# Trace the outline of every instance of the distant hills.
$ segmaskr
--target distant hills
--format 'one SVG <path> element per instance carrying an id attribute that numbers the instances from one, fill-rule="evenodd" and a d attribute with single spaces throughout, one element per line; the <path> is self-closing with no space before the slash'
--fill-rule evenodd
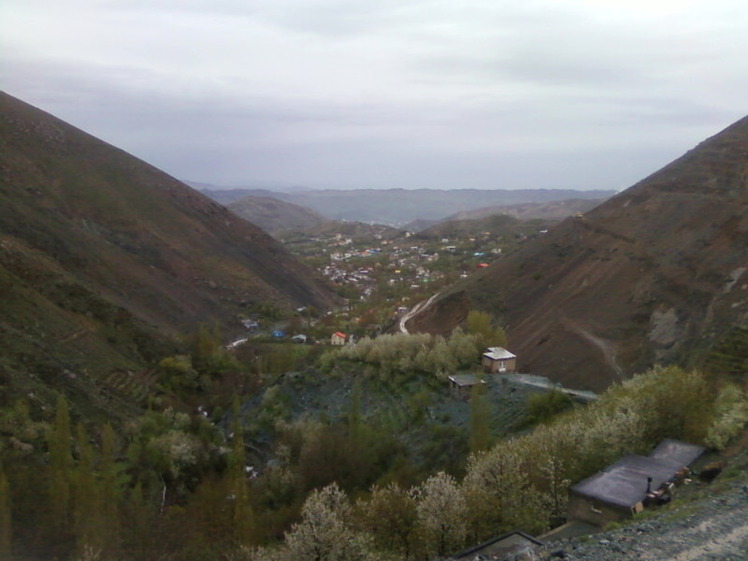
<path id="1" fill-rule="evenodd" d="M 543 203 L 525 203 L 516 205 L 487 207 L 470 211 L 463 211 L 439 221 L 419 221 L 407 225 L 407 229 L 418 232 L 418 237 L 450 237 L 462 235 L 475 235 L 488 231 L 493 233 L 510 232 L 520 233 L 527 222 L 532 221 L 536 222 L 538 226 L 550 226 L 569 216 L 588 211 L 601 203 L 602 199 L 573 199 Z"/>
<path id="2" fill-rule="evenodd" d="M 545 202 L 531 202 L 508 205 L 499 205 L 458 212 L 444 219 L 444 221 L 463 220 L 476 220 L 499 214 L 511 216 L 520 220 L 529 220 L 538 219 L 559 221 L 574 214 L 587 212 L 605 200 L 592 198 L 578 198 L 576 199 L 556 199 Z"/>
<path id="3" fill-rule="evenodd" d="M 228 204 L 227 207 L 234 213 L 258 226 L 269 233 L 274 234 L 286 230 L 311 231 L 330 221 L 313 210 L 274 198 L 267 197 L 246 196 Z"/>
<path id="4" fill-rule="evenodd" d="M 312 305 L 324 310 L 336 302 L 327 284 L 295 259 L 272 237 L 203 195 L 157 169 L 5 93 L 0 93 L 0 330 L 0 385 L 28 389 L 74 387 L 85 393 L 93 390 L 81 380 L 101 378 L 115 371 L 135 371 L 159 354 L 171 336 L 193 330 L 201 323 L 235 321 L 261 304 L 285 308 Z M 88 401 L 93 404 L 98 398 L 89 392 Z"/>
<path id="5" fill-rule="evenodd" d="M 445 292 L 408 324 L 409 329 L 446 333 L 463 320 L 470 309 L 488 310 L 506 326 L 511 350 L 518 355 L 520 370 L 546 375 L 569 386 L 600 389 L 660 361 L 700 365 L 709 351 L 748 324 L 748 118 L 744 118 L 641 182 L 582 215 L 570 217 L 533 242 Z"/>
<path id="6" fill-rule="evenodd" d="M 217 190 L 203 189 L 204 193 L 222 204 L 229 205 L 246 196 L 272 198 L 295 204 L 312 210 L 329 219 L 355 221 L 400 226 L 419 220 L 440 220 L 462 211 L 471 211 L 488 207 L 514 205 L 530 203 L 545 203 L 570 199 L 599 200 L 615 195 L 614 191 L 588 191 L 555 189 L 488 190 L 466 189 L 445 190 L 425 189 L 407 190 L 403 189 L 315 190 L 284 192 L 255 189 Z"/>

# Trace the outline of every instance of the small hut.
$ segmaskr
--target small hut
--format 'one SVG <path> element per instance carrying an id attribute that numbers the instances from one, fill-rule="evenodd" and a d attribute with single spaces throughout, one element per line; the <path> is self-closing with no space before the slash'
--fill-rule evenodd
<path id="1" fill-rule="evenodd" d="M 462 399 L 468 399 L 471 395 L 473 387 L 480 385 L 484 385 L 485 381 L 473 374 L 457 374 L 449 376 L 450 390 L 454 397 Z"/>
<path id="2" fill-rule="evenodd" d="M 347 335 L 341 332 L 336 332 L 332 334 L 331 339 L 331 344 L 334 345 L 343 345 L 345 344 L 347 339 Z"/>
<path id="3" fill-rule="evenodd" d="M 571 487 L 569 492 L 568 515 L 570 519 L 581 520 L 598 526 L 628 518 L 643 510 L 648 503 L 669 500 L 672 490 L 689 472 L 688 468 L 705 450 L 699 446 L 666 438 L 649 456 L 630 455 L 622 458 L 602 471 Z"/>
<path id="4" fill-rule="evenodd" d="M 504 373 L 516 371 L 516 355 L 502 347 L 490 347 L 482 354 L 482 366 L 486 372 L 495 373 Z"/>

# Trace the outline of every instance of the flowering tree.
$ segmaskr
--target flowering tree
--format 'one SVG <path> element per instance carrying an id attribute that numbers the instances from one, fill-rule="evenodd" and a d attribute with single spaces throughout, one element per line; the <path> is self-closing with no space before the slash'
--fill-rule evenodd
<path id="1" fill-rule="evenodd" d="M 464 543 L 466 533 L 467 503 L 453 476 L 440 472 L 429 478 L 419 487 L 414 490 L 418 527 L 422 536 L 425 553 L 442 556 L 461 547 Z"/>
<path id="2" fill-rule="evenodd" d="M 336 482 L 322 489 L 314 491 L 307 499 L 302 509 L 302 520 L 293 526 L 286 535 L 284 552 L 281 558 L 290 561 L 363 561 L 369 559 L 368 541 L 364 535 L 356 531 L 352 524 L 352 508 L 344 492 L 339 489 Z"/>

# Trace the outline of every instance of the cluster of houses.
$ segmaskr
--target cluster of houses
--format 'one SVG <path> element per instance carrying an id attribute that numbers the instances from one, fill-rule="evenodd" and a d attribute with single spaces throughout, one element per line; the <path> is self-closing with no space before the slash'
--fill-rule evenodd
<path id="1" fill-rule="evenodd" d="M 322 269 L 322 273 L 335 283 L 355 286 L 359 288 L 364 300 L 372 294 L 374 285 L 384 280 L 390 286 L 402 284 L 415 288 L 446 278 L 444 272 L 435 268 L 432 264 L 440 259 L 440 253 L 453 255 L 460 254 L 481 260 L 477 267 L 487 267 L 486 256 L 490 254 L 495 256 L 501 254 L 501 248 L 497 247 L 484 251 L 476 251 L 472 248 L 478 243 L 485 244 L 490 236 L 488 232 L 480 239 L 474 237 L 452 240 L 445 238 L 441 240 L 441 244 L 434 242 L 425 242 L 413 245 L 394 240 L 382 239 L 381 235 L 375 236 L 378 245 L 356 243 L 353 239 L 339 234 L 323 239 L 315 239 L 320 251 L 329 252 L 330 262 Z M 387 261 L 383 268 L 381 260 L 375 269 L 361 259 L 378 258 L 387 255 Z M 463 270 L 461 274 L 464 278 L 468 274 Z"/>

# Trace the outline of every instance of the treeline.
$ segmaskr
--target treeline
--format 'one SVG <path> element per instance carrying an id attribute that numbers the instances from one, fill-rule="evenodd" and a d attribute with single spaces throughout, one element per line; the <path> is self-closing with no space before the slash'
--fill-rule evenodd
<path id="1" fill-rule="evenodd" d="M 564 511 L 569 486 L 628 453 L 648 453 L 661 438 L 670 437 L 722 448 L 748 424 L 748 392 L 736 384 L 718 384 L 696 373 L 673 367 L 655 369 L 610 389 L 596 403 L 560 414 L 520 436 L 502 440 L 489 449 L 476 445 L 461 478 L 442 472 L 427 475 L 414 472 L 404 460 L 408 451 L 375 419 L 362 419 L 356 391 L 344 422 L 282 422 L 276 427 L 274 459 L 258 477 L 248 465 L 252 447 L 245 441 L 244 418 L 236 403 L 224 431 L 200 414 L 191 416 L 171 410 L 151 411 L 127 424 L 117 435 L 109 426 L 87 427 L 73 424 L 65 398 L 59 398 L 54 416 L 46 423 L 33 420 L 21 402 L 2 418 L 3 426 L 13 426 L 19 444 L 30 441 L 47 452 L 40 456 L 13 444 L 4 450 L 0 474 L 0 557 L 9 559 L 11 550 L 20 557 L 116 561 L 135 558 L 143 560 L 330 561 L 433 559 L 509 530 L 541 532 Z"/>
<path id="2" fill-rule="evenodd" d="M 334 483 L 311 494 L 302 508 L 302 519 L 286 533 L 283 545 L 276 548 L 244 549 L 245 560 L 294 561 L 313 559 L 332 561 L 433 559 L 506 531 L 520 529 L 532 533 L 543 532 L 554 518 L 565 512 L 568 487 L 628 453 L 647 453 L 664 437 L 722 447 L 748 424 L 748 392 L 731 383 L 717 388 L 698 373 L 671 367 L 654 369 L 611 389 L 591 406 L 570 411 L 524 435 L 502 441 L 489 450 L 471 456 L 465 477 L 460 482 L 445 473 L 434 474 L 421 484 L 407 489 L 392 484 L 374 486 L 367 495 L 352 500 Z"/>
<path id="3" fill-rule="evenodd" d="M 73 426 L 65 397 L 58 398 L 54 419 L 44 429 L 47 453 L 43 457 L 23 449 L 4 450 L 0 473 L 0 486 L 7 485 L 0 507 L 0 552 L 14 550 L 25 558 L 90 559 L 115 559 L 126 558 L 157 559 L 171 549 L 175 551 L 188 550 L 198 544 L 197 550 L 202 551 L 214 532 L 218 543 L 238 544 L 253 543 L 248 529 L 252 519 L 242 431 L 236 424 L 228 443 L 212 423 L 200 415 L 192 417 L 169 409 L 163 412 L 150 412 L 127 425 L 119 436 L 109 424 L 88 430 L 82 423 Z M 17 412 L 14 421 L 22 425 L 31 421 Z M 190 529 L 187 539 L 181 532 Z"/>
<path id="4" fill-rule="evenodd" d="M 377 377 L 381 380 L 398 386 L 419 375 L 433 376 L 442 381 L 458 370 L 474 367 L 485 347 L 506 345 L 506 337 L 503 329 L 493 325 L 491 316 L 485 312 L 471 311 L 466 320 L 464 329 L 458 327 L 447 337 L 425 333 L 411 334 L 387 334 L 374 338 L 363 338 L 354 345 L 332 351 L 321 357 L 320 362 L 322 369 L 329 372 L 342 363 L 348 362 L 363 366 L 363 376 Z"/>

